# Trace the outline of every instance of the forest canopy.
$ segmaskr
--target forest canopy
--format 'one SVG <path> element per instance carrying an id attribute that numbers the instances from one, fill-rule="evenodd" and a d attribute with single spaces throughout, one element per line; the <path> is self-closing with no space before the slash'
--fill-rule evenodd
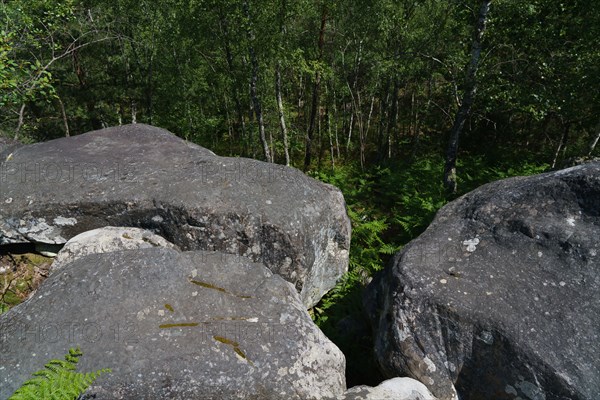
<path id="1" fill-rule="evenodd" d="M 468 74 L 482 1 L 452 0 L 399 1 L 385 0 L 338 1 L 312 0 L 169 0 L 156 2 L 145 0 L 3 0 L 0 7 L 0 127 L 6 134 L 32 140 L 44 140 L 124 123 L 141 122 L 157 125 L 225 155 L 250 156 L 315 171 L 355 159 L 363 168 L 389 161 L 412 160 L 432 150 L 444 155 L 454 121 L 469 89 Z M 547 0 L 496 0 L 491 3 L 481 44 L 473 102 L 465 121 L 459 150 L 496 160 L 507 156 L 534 157 L 551 165 L 567 155 L 588 155 L 599 132 L 600 5 L 596 2 Z"/>

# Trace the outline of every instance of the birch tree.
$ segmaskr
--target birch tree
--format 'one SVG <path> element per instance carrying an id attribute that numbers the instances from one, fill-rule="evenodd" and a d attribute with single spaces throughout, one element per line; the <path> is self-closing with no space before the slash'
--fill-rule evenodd
<path id="1" fill-rule="evenodd" d="M 491 0 L 483 0 L 480 7 L 478 15 L 474 37 L 471 48 L 471 58 L 467 68 L 464 92 L 461 103 L 456 114 L 454 122 L 450 132 L 450 138 L 446 153 L 446 158 L 444 172 L 444 184 L 449 192 L 453 194 L 457 191 L 456 163 L 460 136 L 470 112 L 473 104 L 477 88 L 477 82 L 476 77 L 482 49 L 482 41 L 486 26 L 487 19 L 490 8 Z"/>

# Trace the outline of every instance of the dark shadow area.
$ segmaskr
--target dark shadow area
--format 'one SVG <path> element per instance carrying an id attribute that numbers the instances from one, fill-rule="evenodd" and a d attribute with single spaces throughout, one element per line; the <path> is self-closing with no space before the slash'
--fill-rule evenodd
<path id="1" fill-rule="evenodd" d="M 336 299 L 335 303 L 329 306 L 326 311 L 327 316 L 317 316 L 318 324 L 327 337 L 343 352 L 346 358 L 346 379 L 348 388 L 360 385 L 376 386 L 386 379 L 380 372 L 373 353 L 373 338 L 371 328 L 363 309 L 362 298 L 364 286 L 356 285 L 348 289 L 342 298 Z M 317 314 L 327 299 L 324 299 L 315 308 Z"/>

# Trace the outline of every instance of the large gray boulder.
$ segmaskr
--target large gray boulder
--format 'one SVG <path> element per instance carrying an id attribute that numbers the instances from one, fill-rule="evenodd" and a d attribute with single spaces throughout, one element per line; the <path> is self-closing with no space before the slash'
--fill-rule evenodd
<path id="1" fill-rule="evenodd" d="M 103 399 L 306 399 L 339 398 L 345 391 L 344 356 L 313 323 L 293 285 L 272 273 L 263 265 L 242 257 L 215 252 L 193 251 L 183 253 L 173 249 L 157 247 L 86 255 L 75 259 L 51 275 L 33 297 L 0 316 L 0 399 L 5 399 L 49 359 L 63 357 L 70 347 L 79 346 L 84 353 L 78 369 L 85 372 L 110 367 L 113 373 L 102 375 L 86 393 L 86 398 Z"/>
<path id="2" fill-rule="evenodd" d="M 434 395 L 443 400 L 455 399 L 457 390 L 462 399 L 597 400 L 600 391 L 600 163 L 592 163 L 560 171 L 529 177 L 512 178 L 488 184 L 450 203 L 440 210 L 429 228 L 397 254 L 390 266 L 369 285 L 365 299 L 375 332 L 375 352 L 381 367 L 388 376 L 411 376 L 426 384 Z"/>
<path id="3" fill-rule="evenodd" d="M 307 307 L 314 305 L 336 282 L 347 269 L 350 238 L 350 223 L 346 213 L 343 197 L 338 189 L 312 179 L 293 168 L 248 159 L 218 157 L 208 150 L 185 141 L 164 130 L 140 124 L 105 129 L 68 138 L 14 148 L 10 159 L 0 159 L 0 244 L 29 242 L 62 244 L 79 233 L 106 226 L 128 226 L 149 229 L 185 250 L 209 250 L 245 256 L 260 262 L 295 285 Z"/>

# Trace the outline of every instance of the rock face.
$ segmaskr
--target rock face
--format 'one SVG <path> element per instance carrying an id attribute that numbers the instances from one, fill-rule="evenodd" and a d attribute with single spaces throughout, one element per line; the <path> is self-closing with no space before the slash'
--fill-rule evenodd
<path id="1" fill-rule="evenodd" d="M 376 387 L 360 386 L 349 389 L 340 400 L 437 400 L 422 383 L 410 378 L 394 378 L 383 382 Z"/>
<path id="2" fill-rule="evenodd" d="M 149 229 L 185 250 L 206 250 L 246 256 L 263 263 L 270 269 L 295 285 L 306 307 L 313 306 L 347 269 L 350 237 L 350 224 L 342 195 L 335 187 L 317 182 L 295 169 L 248 159 L 218 157 L 208 150 L 189 143 L 164 130 L 140 124 L 102 130 L 13 149 L 10 160 L 0 159 L 0 244 L 31 242 L 62 244 L 79 233 L 105 226 L 125 226 Z"/>
<path id="3" fill-rule="evenodd" d="M 70 347 L 80 346 L 84 354 L 79 364 L 80 372 L 111 367 L 112 373 L 101 376 L 86 393 L 86 399 L 302 399 L 339 398 L 345 391 L 344 356 L 313 323 L 292 284 L 271 273 L 264 265 L 242 257 L 222 253 L 197 251 L 181 252 L 174 249 L 156 247 L 80 256 L 51 275 L 32 298 L 0 316 L 0 399 L 5 399 L 50 358 L 61 359 Z"/>
<path id="4" fill-rule="evenodd" d="M 57 255 L 52 265 L 52 270 L 57 270 L 76 259 L 90 254 L 103 253 L 144 248 L 162 247 L 176 249 L 177 247 L 163 238 L 149 231 L 137 228 L 115 227 L 104 227 L 79 234 L 68 241 Z"/>
<path id="5" fill-rule="evenodd" d="M 600 387 L 600 163 L 594 163 L 533 177 L 509 179 L 488 184 L 443 207 L 427 231 L 406 246 L 389 267 L 372 282 L 364 299 L 376 333 L 375 350 L 380 364 L 388 376 L 409 375 L 426 384 L 434 395 L 444 400 L 456 398 L 455 387 L 463 400 L 488 399 L 527 399 L 531 400 L 598 399 Z"/>

